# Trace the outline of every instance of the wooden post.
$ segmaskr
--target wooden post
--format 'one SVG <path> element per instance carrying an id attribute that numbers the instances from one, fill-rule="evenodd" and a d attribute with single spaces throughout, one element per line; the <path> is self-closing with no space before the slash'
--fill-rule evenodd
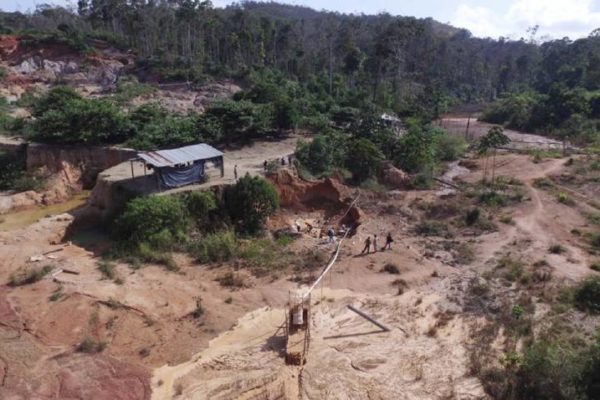
<path id="1" fill-rule="evenodd" d="M 223 156 L 219 157 L 221 158 L 221 177 L 224 177 L 224 158 Z"/>
<path id="2" fill-rule="evenodd" d="M 135 177 L 134 172 L 133 162 L 131 159 L 130 163 L 131 167 L 132 179 Z"/>
<path id="3" fill-rule="evenodd" d="M 143 162 L 144 176 L 148 175 L 147 174 L 147 165 L 145 161 Z"/>

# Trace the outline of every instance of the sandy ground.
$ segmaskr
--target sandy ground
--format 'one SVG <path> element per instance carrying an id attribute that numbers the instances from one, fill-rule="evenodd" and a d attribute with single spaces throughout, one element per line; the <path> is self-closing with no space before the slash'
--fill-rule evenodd
<path id="1" fill-rule="evenodd" d="M 571 207 L 557 202 L 553 195 L 531 185 L 536 178 L 561 173 L 565 160 L 553 159 L 534 164 L 529 156 L 509 154 L 498 156 L 498 174 L 522 180 L 527 200 L 501 211 L 512 216 L 514 225 L 499 224 L 497 232 L 457 239 L 472 241 L 476 260 L 467 266 L 450 263 L 445 252 L 430 249 L 432 243 L 412 233 L 417 213 L 414 204 L 447 196 L 436 190 L 377 193 L 362 192 L 359 205 L 364 215 L 358 233 L 344 243 L 339 263 L 312 294 L 311 342 L 304 367 L 285 366 L 284 357 L 285 340 L 282 329 L 289 290 L 298 286 L 286 276 L 250 278 L 250 287 L 234 291 L 220 286 L 215 279 L 232 267 L 198 265 L 184 255 L 176 256 L 182 271 L 174 274 L 154 265 L 134 271 L 124 264 L 117 264 L 117 275 L 124 280 L 122 286 L 103 278 L 95 265 L 99 258 L 81 246 L 60 243 L 71 218 L 67 216 L 47 218 L 25 228 L 0 233 L 0 282 L 7 282 L 11 273 L 46 264 L 79 272 L 78 276 L 62 272 L 31 285 L 14 288 L 0 285 L 0 397 L 8 399 L 38 398 L 207 399 L 478 399 L 488 398 L 469 368 L 469 349 L 473 331 L 482 323 L 481 318 L 463 311 L 463 300 L 471 278 L 491 268 L 500 256 L 509 253 L 529 263 L 546 258 L 557 278 L 575 281 L 589 274 L 590 257 L 580 239 L 570 232 L 585 226 L 581 203 Z M 227 152 L 228 164 L 237 163 L 241 171 L 260 172 L 266 154 L 280 156 L 295 147 L 295 137 L 286 142 L 258 145 L 241 153 Z M 360 256 L 365 237 L 378 234 L 380 247 L 387 232 L 394 233 L 393 250 Z M 273 220 L 289 223 L 309 218 L 325 220 L 324 210 L 314 209 L 307 211 L 282 210 Z M 97 354 L 75 352 L 76 347 L 86 336 L 106 343 L 106 350 Z M 293 245 L 296 250 L 308 248 L 334 249 L 322 240 L 306 234 Z M 351 303 L 392 329 L 385 333 L 347 308 Z M 481 179 L 481 160 L 476 161 L 479 167 L 445 177 L 473 182 Z M 190 315 L 200 298 L 206 314 L 197 320 Z M 548 246 L 558 242 L 568 250 L 562 254 L 548 254 Z M 399 266 L 399 275 L 380 272 L 387 262 Z M 30 257 L 61 249 L 35 263 Z M 61 294 L 57 301 L 48 300 L 59 289 Z M 405 288 L 399 296 L 398 286 Z"/>
<path id="2" fill-rule="evenodd" d="M 479 121 L 474 117 L 470 119 L 462 117 L 447 116 L 436 122 L 447 131 L 464 136 L 470 139 L 476 139 L 487 134 L 490 128 L 495 125 Z M 512 142 L 510 147 L 518 149 L 536 149 L 540 148 L 555 149 L 562 149 L 562 142 L 543 136 L 526 133 L 504 128 L 504 134 L 508 136 Z"/>
<path id="3" fill-rule="evenodd" d="M 182 191 L 190 191 L 204 189 L 208 187 L 234 183 L 234 168 L 237 164 L 238 177 L 242 177 L 247 173 L 251 175 L 261 174 L 264 170 L 263 164 L 265 160 L 270 161 L 284 159 L 288 163 L 287 157 L 294 153 L 298 140 L 310 140 L 298 135 L 293 135 L 280 140 L 264 141 L 257 141 L 248 146 L 237 149 L 224 149 L 224 156 L 225 174 L 221 178 L 219 169 L 206 170 L 209 175 L 208 182 L 198 185 L 191 185 L 167 191 L 162 191 L 161 194 L 170 194 Z M 142 162 L 133 162 L 135 179 L 132 179 L 132 167 L 130 162 L 125 162 L 107 170 L 101 173 L 99 178 L 112 183 L 116 182 L 136 192 L 143 193 L 151 193 L 159 191 L 153 171 L 145 171 Z"/>

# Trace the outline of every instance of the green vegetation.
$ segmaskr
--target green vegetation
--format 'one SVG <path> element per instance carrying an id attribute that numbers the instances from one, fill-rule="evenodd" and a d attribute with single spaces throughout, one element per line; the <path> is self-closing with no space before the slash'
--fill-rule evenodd
<path id="1" fill-rule="evenodd" d="M 253 177 L 246 175 L 238 180 L 236 184 L 227 188 L 225 195 L 225 206 L 236 228 L 241 232 L 255 234 L 261 229 L 267 217 L 277 210 L 278 206 L 278 196 L 273 186 L 265 180 L 259 177 Z"/>
<path id="2" fill-rule="evenodd" d="M 576 288 L 574 298 L 576 306 L 581 309 L 591 313 L 600 314 L 600 276 L 593 276 L 582 281 Z"/>
<path id="3" fill-rule="evenodd" d="M 224 262 L 230 260 L 236 253 L 238 244 L 234 232 L 230 231 L 222 231 L 220 232 L 210 233 L 191 243 L 189 247 L 190 252 L 196 259 L 199 263 L 220 262 Z"/>
<path id="4" fill-rule="evenodd" d="M 24 155 L 22 152 L 11 154 L 0 151 L 0 190 L 13 190 L 17 192 L 21 192 L 31 190 L 39 191 L 44 189 L 46 185 L 46 180 L 44 177 L 28 173 L 26 170 Z"/>
<path id="5" fill-rule="evenodd" d="M 111 262 L 106 260 L 102 260 L 97 262 L 97 268 L 102 274 L 104 278 L 109 279 L 114 279 L 116 275 L 115 271 L 115 267 L 114 263 Z"/>
<path id="6" fill-rule="evenodd" d="M 561 254 L 565 252 L 566 250 L 562 245 L 558 244 L 552 244 L 548 249 L 549 252 L 553 254 Z"/>
<path id="7" fill-rule="evenodd" d="M 51 265 L 47 265 L 40 268 L 34 268 L 23 274 L 19 275 L 11 274 L 9 280 L 8 285 L 13 287 L 26 285 L 35 283 L 39 281 L 51 271 L 53 267 Z"/>

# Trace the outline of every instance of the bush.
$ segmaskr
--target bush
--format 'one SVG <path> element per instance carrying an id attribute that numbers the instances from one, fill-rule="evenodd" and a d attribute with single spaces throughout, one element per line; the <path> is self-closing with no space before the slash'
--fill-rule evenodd
<path id="1" fill-rule="evenodd" d="M 577 287 L 574 296 L 575 304 L 579 309 L 596 314 L 600 314 L 600 276 L 596 276 L 585 279 Z"/>
<path id="2" fill-rule="evenodd" d="M 89 353 L 99 353 L 103 351 L 106 347 L 106 342 L 96 341 L 91 338 L 86 336 L 84 340 L 78 345 L 77 350 L 78 352 Z"/>
<path id="3" fill-rule="evenodd" d="M 560 203 L 571 206 L 575 204 L 575 203 L 566 193 L 562 192 L 560 192 L 557 197 L 557 199 Z"/>
<path id="4" fill-rule="evenodd" d="M 206 226 L 209 222 L 211 214 L 218 209 L 218 203 L 213 191 L 196 191 L 186 194 L 184 197 L 184 203 L 191 217 L 200 229 L 206 228 Z"/>
<path id="5" fill-rule="evenodd" d="M 180 198 L 172 196 L 150 196 L 135 198 L 128 202 L 123 213 L 116 220 L 114 226 L 114 236 L 130 246 L 134 246 L 145 242 L 160 249 L 165 250 L 184 240 L 186 230 L 189 224 L 189 215 Z"/>
<path id="6" fill-rule="evenodd" d="M 236 289 L 244 288 L 248 286 L 244 278 L 241 274 L 232 272 L 228 272 L 217 278 L 217 280 L 221 286 L 231 288 L 238 288 Z"/>
<path id="7" fill-rule="evenodd" d="M 197 261 L 201 263 L 218 262 L 222 262 L 230 260 L 236 253 L 237 242 L 234 233 L 231 231 L 223 231 L 206 235 L 200 239 L 192 243 L 189 248 L 190 253 L 195 257 Z"/>
<path id="8" fill-rule="evenodd" d="M 558 244 L 552 244 L 548 249 L 549 252 L 553 254 L 561 254 L 565 252 L 566 250 L 562 245 Z"/>
<path id="9" fill-rule="evenodd" d="M 597 272 L 600 272 L 600 262 L 596 263 L 592 263 L 594 264 L 590 265 L 590 269 L 591 269 Z"/>
<path id="10" fill-rule="evenodd" d="M 416 233 L 420 235 L 427 236 L 448 236 L 449 232 L 448 227 L 443 223 L 438 221 L 430 220 L 425 220 L 416 226 Z"/>
<path id="11" fill-rule="evenodd" d="M 445 133 L 437 138 L 437 157 L 442 161 L 454 161 L 458 159 L 463 156 L 468 147 L 468 144 L 462 136 Z"/>
<path id="12" fill-rule="evenodd" d="M 261 230 L 268 216 L 272 214 L 277 210 L 279 202 L 277 193 L 273 185 L 262 178 L 247 175 L 239 179 L 235 185 L 228 187 L 225 193 L 225 205 L 232 220 L 240 231 L 245 233 L 254 234 Z"/>
<path id="13" fill-rule="evenodd" d="M 477 222 L 480 216 L 480 212 L 479 208 L 475 208 L 467 212 L 465 219 L 465 222 L 467 226 L 471 226 Z"/>
<path id="14" fill-rule="evenodd" d="M 400 274 L 400 270 L 399 269 L 396 265 L 391 263 L 386 263 L 388 264 L 385 264 L 382 270 L 382 272 L 386 272 L 390 274 Z"/>
<path id="15" fill-rule="evenodd" d="M 35 283 L 39 281 L 51 271 L 53 267 L 50 265 L 46 265 L 41 268 L 37 269 L 32 269 L 28 272 L 21 276 L 11 275 L 9 279 L 8 285 L 13 287 L 26 285 Z"/>

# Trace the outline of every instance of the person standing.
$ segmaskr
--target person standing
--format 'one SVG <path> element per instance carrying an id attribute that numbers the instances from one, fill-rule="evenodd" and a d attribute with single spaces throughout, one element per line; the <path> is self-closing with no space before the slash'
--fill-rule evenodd
<path id="1" fill-rule="evenodd" d="M 378 235 L 374 234 L 373 245 L 373 251 L 374 253 L 377 252 L 377 236 Z"/>
<path id="2" fill-rule="evenodd" d="M 235 165 L 234 168 L 234 180 L 236 181 L 238 180 L 238 176 L 237 165 Z"/>
<path id="3" fill-rule="evenodd" d="M 334 232 L 333 228 L 330 228 L 327 232 L 328 239 L 328 243 L 333 243 L 334 241 L 335 232 Z"/>
<path id="4" fill-rule="evenodd" d="M 391 231 L 390 233 L 389 231 L 386 237 L 386 242 L 382 250 L 390 249 L 391 251 L 391 244 L 393 241 L 393 239 L 391 235 Z"/>
<path id="5" fill-rule="evenodd" d="M 362 251 L 361 254 L 361 255 L 365 253 L 365 251 L 368 255 L 370 252 L 371 242 L 371 238 L 369 235 L 365 241 L 365 246 Z"/>

